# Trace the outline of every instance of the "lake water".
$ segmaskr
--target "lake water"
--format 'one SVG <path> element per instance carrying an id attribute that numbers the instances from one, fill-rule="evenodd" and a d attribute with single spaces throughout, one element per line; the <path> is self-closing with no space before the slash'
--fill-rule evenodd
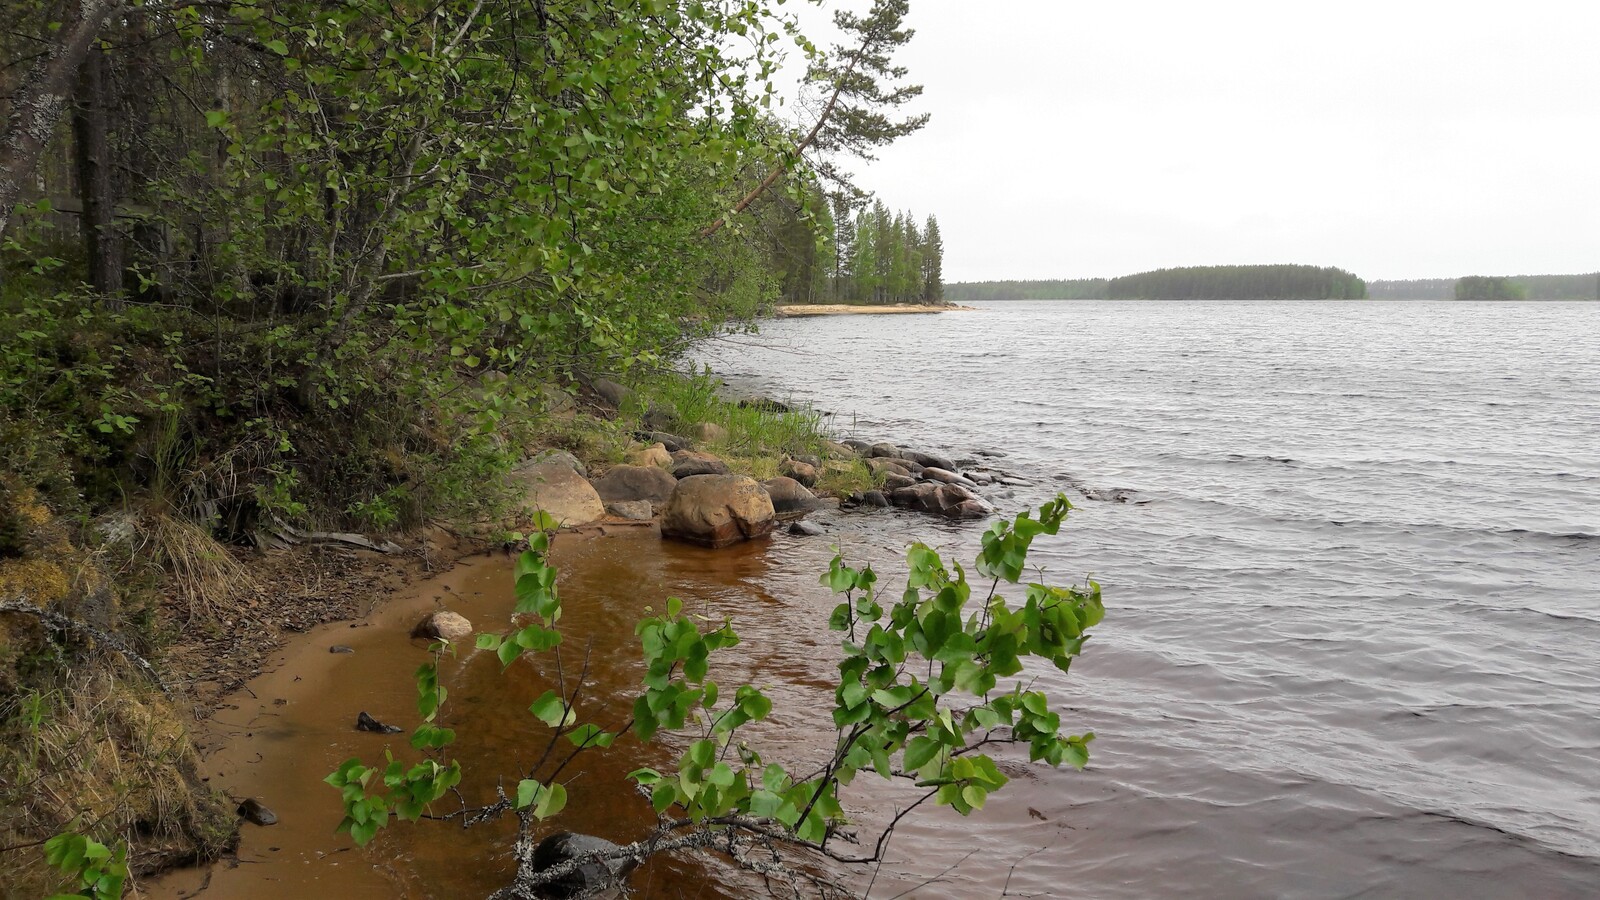
<path id="1" fill-rule="evenodd" d="M 1079 711 L 1064 727 L 1098 732 L 1089 772 L 1033 767 L 973 825 L 936 817 L 896 839 L 908 882 L 963 861 L 915 896 L 1260 897 L 1585 897 L 1600 894 L 1600 352 L 1600 304 L 1010 302 L 935 316 L 842 317 L 779 321 L 707 349 L 702 360 L 738 387 L 831 410 L 839 432 L 969 456 L 981 449 L 1009 454 L 992 462 L 1031 482 L 997 504 L 1014 510 L 1065 489 L 1079 505 L 1061 539 L 1036 544 L 1036 555 L 1059 580 L 1090 573 L 1105 586 L 1109 614 L 1069 679 L 1045 672 L 1040 680 Z M 843 526 L 845 551 L 876 558 L 916 535 L 970 555 L 978 532 L 893 513 L 873 527 Z M 799 552 L 758 577 L 772 593 L 805 592 L 816 561 Z M 1133 491 L 1127 503 L 1087 501 L 1070 486 Z"/>

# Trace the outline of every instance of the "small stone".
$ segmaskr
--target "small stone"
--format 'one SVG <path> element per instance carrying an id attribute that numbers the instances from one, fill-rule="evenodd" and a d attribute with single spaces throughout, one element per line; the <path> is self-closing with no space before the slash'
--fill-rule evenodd
<path id="1" fill-rule="evenodd" d="M 279 820 L 275 813 L 255 798 L 247 798 L 238 805 L 237 813 L 247 821 L 259 826 L 269 826 L 277 824 Z"/>
<path id="2" fill-rule="evenodd" d="M 788 529 L 788 533 L 792 535 L 813 537 L 825 534 L 825 529 L 816 523 L 805 520 L 800 520 L 791 524 Z"/>
<path id="3" fill-rule="evenodd" d="M 891 443 L 885 442 L 880 442 L 871 445 L 868 450 L 868 454 L 872 457 L 890 459 L 899 459 L 903 457 L 900 448 Z"/>
<path id="4" fill-rule="evenodd" d="M 363 710 L 359 715 L 355 726 L 357 730 L 366 732 L 384 734 L 397 734 L 403 731 L 401 727 L 381 723 Z"/>
<path id="5" fill-rule="evenodd" d="M 796 459 L 787 459 L 779 466 L 779 474 L 795 481 L 808 488 L 814 487 L 818 477 L 818 466 Z"/>
<path id="6" fill-rule="evenodd" d="M 352 647 L 345 645 L 334 645 L 329 648 L 329 652 L 332 654 L 351 654 L 355 652 Z"/>

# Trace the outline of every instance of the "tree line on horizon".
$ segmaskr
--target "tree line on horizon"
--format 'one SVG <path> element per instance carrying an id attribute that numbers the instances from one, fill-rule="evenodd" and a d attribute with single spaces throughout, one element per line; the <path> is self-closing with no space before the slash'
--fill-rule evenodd
<path id="1" fill-rule="evenodd" d="M 947 295 L 954 301 L 997 299 L 1222 299 L 1237 300 L 1268 299 L 1363 299 L 1366 295 L 1365 281 L 1343 269 L 1302 265 L 1247 265 L 1243 266 L 1202 266 L 1161 269 L 1109 279 L 1085 279 L 991 282 L 954 284 L 947 287 Z"/>
<path id="2" fill-rule="evenodd" d="M 1450 300 L 1511 299 L 1551 300 L 1600 300 L 1600 272 L 1571 275 L 1468 276 L 1460 278 L 1381 280 L 1366 282 L 1366 299 Z M 1150 297 L 1113 297 L 1109 286 L 1118 279 L 1082 278 L 1076 279 L 1003 280 L 949 283 L 945 286 L 946 298 L 955 303 L 990 300 L 1157 299 Z M 1197 296 L 1170 299 L 1261 299 L 1257 296 Z M 1483 283 L 1483 278 L 1491 278 L 1498 284 L 1492 287 Z M 1280 268 L 1276 267 L 1199 267 L 1204 268 Z M 1295 297 L 1282 297 L 1273 299 L 1306 299 Z"/>

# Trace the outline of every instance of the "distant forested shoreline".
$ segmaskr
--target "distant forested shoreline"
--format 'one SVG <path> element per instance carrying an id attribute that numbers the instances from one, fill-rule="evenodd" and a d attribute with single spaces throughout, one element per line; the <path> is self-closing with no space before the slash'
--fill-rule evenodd
<path id="1" fill-rule="evenodd" d="M 1469 276 L 1454 278 L 1363 281 L 1345 270 L 1300 266 L 1219 266 L 1166 269 L 1115 278 L 1048 279 L 957 282 L 944 285 L 947 300 L 958 303 L 989 300 L 1177 299 L 1357 299 L 1394 300 L 1600 300 L 1600 273 L 1563 275 Z M 1356 283 L 1363 284 L 1363 293 L 1354 293 Z"/>

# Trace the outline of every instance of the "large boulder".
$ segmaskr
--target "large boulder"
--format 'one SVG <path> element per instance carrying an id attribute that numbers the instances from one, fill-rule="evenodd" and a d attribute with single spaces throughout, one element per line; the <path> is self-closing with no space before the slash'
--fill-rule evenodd
<path id="1" fill-rule="evenodd" d="M 802 515 L 818 507 L 820 503 L 817 497 L 797 480 L 781 476 L 762 482 L 771 499 L 774 510 L 778 516 L 787 518 Z"/>
<path id="2" fill-rule="evenodd" d="M 689 450 L 681 450 L 671 454 L 673 464 L 672 475 L 679 479 L 701 475 L 729 475 L 731 471 L 725 462 L 711 454 Z"/>
<path id="3" fill-rule="evenodd" d="M 663 469 L 653 466 L 624 465 L 614 467 L 592 483 L 602 501 L 648 501 L 654 506 L 664 505 L 670 498 L 677 484 L 675 477 Z"/>
<path id="4" fill-rule="evenodd" d="M 901 458 L 913 461 L 929 468 L 936 468 L 953 471 L 957 468 L 956 464 L 948 458 L 934 454 L 915 450 L 901 449 Z"/>
<path id="5" fill-rule="evenodd" d="M 526 463 L 512 471 L 510 478 L 524 493 L 520 506 L 527 511 L 543 511 L 563 526 L 575 526 L 587 524 L 601 519 L 605 513 L 603 502 L 593 486 L 563 459 L 554 458 Z M 529 519 L 525 516 L 519 516 L 506 524 L 513 528 L 525 526 Z"/>
<path id="6" fill-rule="evenodd" d="M 550 898 L 569 898 L 593 896 L 598 892 L 618 884 L 637 866 L 637 860 L 630 857 L 588 860 L 567 875 L 545 883 L 537 889 L 538 894 Z M 558 832 L 545 838 L 535 848 L 532 861 L 535 872 L 543 871 L 581 857 L 610 853 L 620 849 L 618 844 L 596 837 L 568 832 Z"/>
<path id="7" fill-rule="evenodd" d="M 688 476 L 679 480 L 661 520 L 661 529 L 664 536 L 715 548 L 763 536 L 771 532 L 777 523 L 772 497 L 761 484 L 746 476 L 705 474 Z"/>

